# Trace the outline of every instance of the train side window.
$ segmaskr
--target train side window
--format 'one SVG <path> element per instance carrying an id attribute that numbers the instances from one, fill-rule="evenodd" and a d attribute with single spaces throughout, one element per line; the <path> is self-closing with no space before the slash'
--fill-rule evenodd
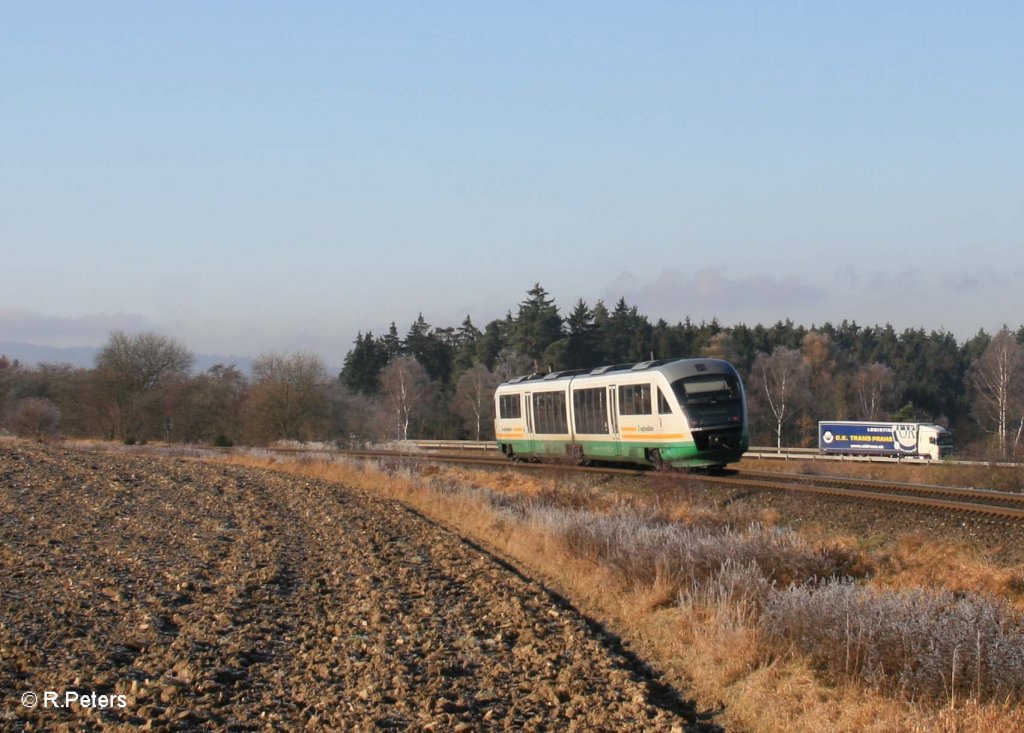
<path id="1" fill-rule="evenodd" d="M 514 395 L 501 395 L 499 398 L 499 414 L 501 419 L 519 419 L 521 416 L 521 402 L 520 395 L 516 394 Z"/>
<path id="2" fill-rule="evenodd" d="M 619 413 L 625 415 L 652 415 L 651 394 L 651 385 L 647 384 L 623 385 L 619 387 Z"/>
<path id="3" fill-rule="evenodd" d="M 576 432 L 582 434 L 605 434 L 609 433 L 607 417 L 606 392 L 604 387 L 588 389 L 573 390 L 573 403 L 575 427 Z"/>
<path id="4" fill-rule="evenodd" d="M 658 408 L 659 414 L 664 415 L 671 414 L 672 412 L 671 406 L 660 388 L 658 388 Z"/>
<path id="5" fill-rule="evenodd" d="M 535 428 L 535 432 L 539 434 L 563 434 L 568 433 L 568 426 L 566 412 L 565 392 L 542 392 L 533 394 L 533 401 Z"/>

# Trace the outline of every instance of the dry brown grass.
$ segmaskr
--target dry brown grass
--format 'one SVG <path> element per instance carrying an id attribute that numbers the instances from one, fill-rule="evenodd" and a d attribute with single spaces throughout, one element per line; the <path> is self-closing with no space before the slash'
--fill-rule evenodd
<path id="1" fill-rule="evenodd" d="M 941 538 L 920 530 L 911 529 L 894 535 L 878 535 L 858 537 L 830 532 L 819 525 L 807 525 L 800 530 L 809 541 L 830 542 L 860 555 L 869 565 L 865 570 L 871 585 L 880 589 L 928 588 L 977 593 L 1005 599 L 1024 613 L 1024 565 L 1004 563 L 998 559 L 1004 548 L 998 545 L 987 548 L 972 543 Z"/>
<path id="2" fill-rule="evenodd" d="M 997 559 L 1006 548 L 998 545 L 984 549 L 975 544 L 940 538 L 913 530 L 892 535 L 857 538 L 835 534 L 812 524 L 802 530 L 805 535 L 821 540 L 826 538 L 850 549 L 870 554 L 876 566 L 872 574 L 872 584 L 882 588 L 945 588 L 956 591 L 974 592 L 1005 598 L 1024 612 L 1024 565 L 1009 565 Z M 746 459 L 740 463 L 740 469 L 821 475 L 851 476 L 875 479 L 1019 491 L 1024 483 L 1024 471 L 1019 468 L 994 468 L 971 466 L 809 461 L 783 461 Z"/>
<path id="3" fill-rule="evenodd" d="M 853 477 L 882 480 L 982 488 L 1019 492 L 1024 491 L 1024 466 L 1003 467 L 980 465 L 959 465 L 948 463 L 908 463 L 819 460 L 744 459 L 734 466 L 741 470 Z"/>
<path id="4" fill-rule="evenodd" d="M 1024 612 L 1024 586 L 1021 566 L 1002 567 L 993 563 L 990 556 L 999 551 L 985 552 L 972 545 L 933 538 L 922 532 L 908 532 L 886 542 L 874 552 L 879 559 L 879 568 L 874 584 L 880 587 L 896 589 L 912 587 L 933 588 L 944 588 L 955 591 L 966 591 L 1007 598 Z"/>
<path id="5" fill-rule="evenodd" d="M 770 731 L 931 731 L 1024 730 L 1024 712 L 1014 705 L 956 700 L 952 706 L 909 702 L 847 681 L 828 683 L 805 656 L 767 644 L 744 604 L 717 594 L 708 586 L 673 601 L 679 585 L 656 574 L 642 584 L 624 582 L 622 575 L 594 557 L 580 556 L 557 537 L 534 524 L 516 522 L 477 492 L 454 490 L 460 486 L 480 487 L 513 500 L 551 501 L 562 508 L 584 507 L 603 514 L 644 506 L 663 520 L 720 526 L 750 520 L 749 516 L 726 518 L 694 500 L 697 492 L 653 490 L 648 496 L 620 496 L 558 478 L 509 472 L 493 473 L 454 468 L 417 470 L 407 468 L 234 455 L 219 460 L 333 481 L 403 501 L 428 516 L 482 542 L 557 588 L 586 612 L 607 623 L 629 640 L 632 648 L 661 668 L 678 687 L 709 705 L 721 700 L 727 711 L 717 719 L 731 730 Z M 909 537 L 871 549 L 879 569 L 875 584 L 884 588 L 959 582 L 961 588 L 990 590 L 1012 585 L 1011 573 L 995 570 L 966 548 L 957 548 L 952 565 L 949 547 L 932 548 L 926 537 Z M 854 539 L 832 538 L 834 545 L 863 550 Z"/>

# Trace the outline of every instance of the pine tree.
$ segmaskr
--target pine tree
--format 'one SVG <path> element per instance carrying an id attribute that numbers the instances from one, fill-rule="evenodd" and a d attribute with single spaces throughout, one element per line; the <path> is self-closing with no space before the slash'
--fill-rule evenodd
<path id="1" fill-rule="evenodd" d="M 386 349 L 381 340 L 374 339 L 372 333 L 368 331 L 365 335 L 358 333 L 354 343 L 354 348 L 346 355 L 339 380 L 351 390 L 364 394 L 376 394 L 379 388 L 379 374 L 389 360 Z"/>
<path id="2" fill-rule="evenodd" d="M 651 347 L 651 327 L 646 317 L 639 314 L 636 306 L 629 307 L 624 298 L 620 298 L 608 319 L 603 336 L 605 351 L 611 362 L 634 362 L 649 358 Z"/>
<path id="3" fill-rule="evenodd" d="M 511 312 L 507 312 L 505 319 L 495 319 L 486 325 L 484 331 L 477 341 L 475 350 L 476 360 L 483 364 L 489 369 L 494 370 L 499 356 L 509 345 L 509 338 L 514 322 Z"/>
<path id="4" fill-rule="evenodd" d="M 554 303 L 540 284 L 536 283 L 534 287 L 528 291 L 528 299 L 519 304 L 519 310 L 511 335 L 511 346 L 535 361 L 538 369 L 542 367 L 541 363 L 545 350 L 553 343 L 562 337 L 562 320 Z"/>
<path id="5" fill-rule="evenodd" d="M 594 313 L 581 298 L 566 320 L 568 331 L 565 353 L 565 367 L 570 368 L 582 368 L 599 366 L 598 359 L 598 346 L 596 336 L 596 327 L 594 321 Z"/>
<path id="6" fill-rule="evenodd" d="M 388 333 L 380 338 L 380 342 L 389 362 L 405 352 L 394 321 L 392 321 L 389 328 Z"/>
<path id="7" fill-rule="evenodd" d="M 477 347 L 482 335 L 481 331 L 474 326 L 469 315 L 454 333 L 453 345 L 454 351 L 454 371 L 461 374 L 473 366 L 477 359 Z"/>
<path id="8" fill-rule="evenodd" d="M 425 368 L 431 380 L 444 384 L 449 382 L 452 370 L 452 349 L 445 337 L 445 331 L 434 329 L 428 324 L 420 313 L 417 319 L 410 328 L 404 341 L 404 353 L 413 357 Z"/>

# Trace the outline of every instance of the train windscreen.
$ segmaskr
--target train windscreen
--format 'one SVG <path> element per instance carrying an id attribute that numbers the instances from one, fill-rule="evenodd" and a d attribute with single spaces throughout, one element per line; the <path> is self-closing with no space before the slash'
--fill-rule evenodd
<path id="1" fill-rule="evenodd" d="M 673 392 L 688 417 L 691 428 L 701 428 L 728 425 L 736 425 L 742 423 L 742 399 L 738 380 L 734 375 L 709 374 L 679 379 L 672 383 Z"/>

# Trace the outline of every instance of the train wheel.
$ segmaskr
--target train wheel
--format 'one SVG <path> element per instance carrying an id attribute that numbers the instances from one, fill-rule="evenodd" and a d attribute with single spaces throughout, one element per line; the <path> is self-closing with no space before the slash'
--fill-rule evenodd
<path id="1" fill-rule="evenodd" d="M 671 467 L 664 461 L 658 448 L 648 450 L 648 458 L 656 470 L 666 470 Z"/>

